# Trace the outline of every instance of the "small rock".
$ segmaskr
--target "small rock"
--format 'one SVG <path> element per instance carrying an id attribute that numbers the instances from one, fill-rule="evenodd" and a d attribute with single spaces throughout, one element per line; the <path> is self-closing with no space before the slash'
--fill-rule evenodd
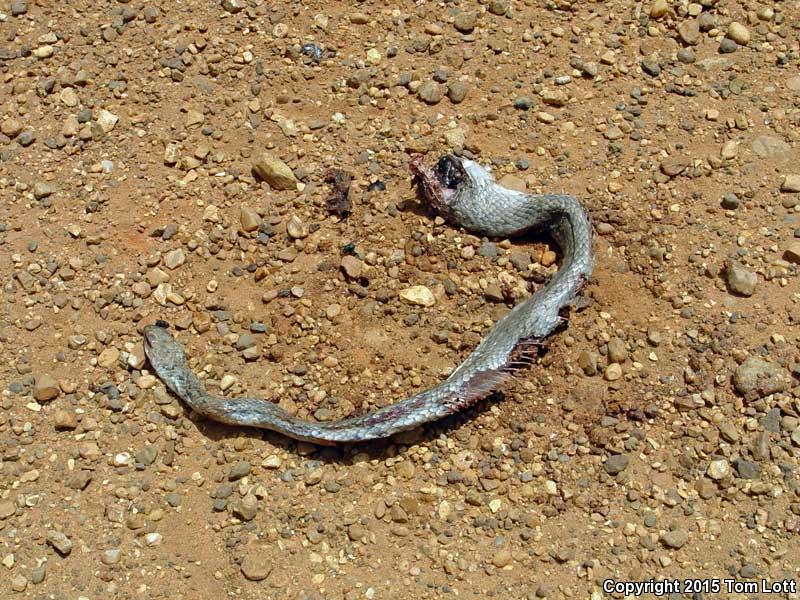
<path id="1" fill-rule="evenodd" d="M 792 241 L 785 250 L 783 255 L 784 259 L 794 264 L 800 264 L 800 241 Z"/>
<path id="2" fill-rule="evenodd" d="M 114 129 L 119 119 L 118 116 L 105 109 L 101 109 L 97 118 L 97 122 L 103 132 L 108 133 Z"/>
<path id="3" fill-rule="evenodd" d="M 454 21 L 454 26 L 460 33 L 469 33 L 473 31 L 477 23 L 477 18 L 476 14 L 472 12 L 461 11 L 456 14 Z"/>
<path id="4" fill-rule="evenodd" d="M 239 461 L 232 467 L 227 478 L 231 481 L 235 481 L 244 477 L 248 475 L 251 471 L 251 464 L 247 461 Z"/>
<path id="5" fill-rule="evenodd" d="M 641 64 L 642 70 L 647 74 L 653 77 L 659 76 L 661 72 L 661 66 L 657 60 L 647 59 L 642 59 Z"/>
<path id="6" fill-rule="evenodd" d="M 503 568 L 510 565 L 513 559 L 510 551 L 506 549 L 502 549 L 497 551 L 494 555 L 492 559 L 492 563 L 495 567 L 499 568 Z"/>
<path id="7" fill-rule="evenodd" d="M 166 145 L 163 157 L 164 164 L 170 166 L 174 165 L 178 162 L 179 154 L 178 145 L 174 143 L 171 143 Z"/>
<path id="8" fill-rule="evenodd" d="M 774 136 L 763 135 L 755 138 L 751 145 L 752 150 L 759 158 L 782 162 L 791 159 L 793 156 L 791 146 L 782 139 Z"/>
<path id="9" fill-rule="evenodd" d="M 256 211 L 243 205 L 240 209 L 240 221 L 242 228 L 245 232 L 251 232 L 257 230 L 261 223 L 261 219 Z"/>
<path id="10" fill-rule="evenodd" d="M 730 54 L 737 51 L 739 49 L 739 45 L 730 38 L 723 38 L 719 45 L 719 54 Z"/>
<path id="11" fill-rule="evenodd" d="M 71 541 L 64 533 L 54 530 L 48 530 L 46 535 L 47 543 L 51 545 L 57 552 L 63 556 L 70 555 L 73 545 Z"/>
<path id="12" fill-rule="evenodd" d="M 750 42 L 751 36 L 750 32 L 743 24 L 736 21 L 730 22 L 727 32 L 727 37 L 742 46 L 746 46 Z"/>
<path id="13" fill-rule="evenodd" d="M 669 10 L 669 6 L 666 0 L 655 0 L 651 6 L 650 11 L 650 18 L 658 19 L 668 14 Z"/>
<path id="14" fill-rule="evenodd" d="M 17 592 L 23 592 L 27 587 L 28 582 L 24 575 L 18 574 L 10 578 L 11 587 L 12 591 Z"/>
<path id="15" fill-rule="evenodd" d="M 800 193 L 800 175 L 794 174 L 789 174 L 784 177 L 780 189 L 782 192 L 791 193 Z"/>
<path id="16" fill-rule="evenodd" d="M 743 479 L 754 480 L 760 480 L 762 469 L 761 465 L 755 462 L 746 460 L 742 458 L 736 460 L 735 465 L 738 476 Z"/>
<path id="17" fill-rule="evenodd" d="M 604 369 L 604 378 L 608 381 L 615 381 L 620 379 L 622 375 L 622 369 L 619 363 L 611 363 Z"/>
<path id="18" fill-rule="evenodd" d="M 680 39 L 687 45 L 697 45 L 700 40 L 700 31 L 699 20 L 692 18 L 688 18 L 681 22 L 677 28 Z"/>
<path id="19" fill-rule="evenodd" d="M 19 16 L 27 13 L 28 9 L 28 0 L 13 0 L 10 6 L 10 11 L 12 16 Z"/>
<path id="20" fill-rule="evenodd" d="M 193 109 L 189 109 L 186 113 L 184 124 L 187 128 L 195 126 L 200 125 L 204 122 L 205 118 L 204 114 L 200 111 Z"/>
<path id="21" fill-rule="evenodd" d="M 609 457 L 604 464 L 605 471 L 610 475 L 614 476 L 626 470 L 629 464 L 629 457 L 624 454 L 609 455 Z"/>
<path id="22" fill-rule="evenodd" d="M 348 254 L 341 259 L 341 267 L 349 279 L 357 279 L 361 276 L 363 268 L 363 264 L 361 260 L 356 257 Z"/>
<path id="23" fill-rule="evenodd" d="M 682 529 L 675 529 L 677 530 L 664 532 L 660 537 L 661 541 L 666 548 L 675 549 L 680 549 L 689 541 L 689 535 L 687 531 Z"/>
<path id="24" fill-rule="evenodd" d="M 98 357 L 97 361 L 99 366 L 103 368 L 110 368 L 116 365 L 119 358 L 120 354 L 119 350 L 113 347 L 110 347 L 103 350 Z"/>
<path id="25" fill-rule="evenodd" d="M 435 105 L 444 97 L 445 90 L 444 86 L 432 80 L 427 80 L 419 87 L 418 92 L 419 98 L 428 104 Z"/>
<path id="26" fill-rule="evenodd" d="M 240 13 L 244 8 L 244 4 L 243 0 L 222 0 L 222 6 L 224 10 L 232 14 Z"/>
<path id="27" fill-rule="evenodd" d="M 264 552 L 254 552 L 246 555 L 241 563 L 241 571 L 245 578 L 252 581 L 261 581 L 267 578 L 270 574 L 272 570 L 272 563 Z"/>
<path id="28" fill-rule="evenodd" d="M 171 270 L 173 270 L 184 264 L 186 260 L 185 252 L 180 248 L 167 252 L 164 256 L 164 262 L 165 266 Z"/>
<path id="29" fill-rule="evenodd" d="M 1 132 L 8 137 L 13 139 L 23 131 L 24 127 L 23 123 L 17 119 L 12 117 L 3 121 L 0 127 L 0 132 Z"/>
<path id="30" fill-rule="evenodd" d="M 579 355 L 577 361 L 578 365 L 587 376 L 592 376 L 597 373 L 598 357 L 596 353 L 583 350 Z"/>
<path id="31" fill-rule="evenodd" d="M 504 301 L 505 297 L 501 288 L 497 283 L 490 283 L 486 288 L 484 292 L 484 296 L 488 301 L 498 303 Z"/>
<path id="32" fill-rule="evenodd" d="M 292 190 L 296 189 L 297 181 L 294 174 L 288 165 L 279 159 L 267 153 L 261 153 L 252 165 L 253 172 L 261 179 L 266 182 L 275 190 Z"/>
<path id="33" fill-rule="evenodd" d="M 0 501 L 0 520 L 4 520 L 14 515 L 16 511 L 16 508 L 13 502 L 9 501 Z"/>
<path id="34" fill-rule="evenodd" d="M 430 289 L 425 286 L 419 285 L 401 290 L 399 293 L 400 298 L 410 304 L 431 307 L 436 303 L 435 297 Z"/>
<path id="35" fill-rule="evenodd" d="M 450 101 L 455 104 L 458 104 L 465 100 L 469 90 L 467 83 L 460 80 L 452 81 L 448 86 L 448 90 L 447 94 Z"/>
<path id="36" fill-rule="evenodd" d="M 621 129 L 616 125 L 610 125 L 603 134 L 605 138 L 612 141 L 617 140 L 623 137 L 623 133 Z"/>
<path id="37" fill-rule="evenodd" d="M 754 356 L 750 356 L 735 370 L 733 380 L 735 390 L 744 396 L 762 397 L 788 389 L 786 370 L 779 366 Z"/>
<path id="38" fill-rule="evenodd" d="M 35 182 L 33 189 L 33 194 L 35 199 L 40 200 L 44 198 L 48 197 L 53 194 L 54 190 L 51 185 L 45 182 Z"/>
<path id="39" fill-rule="evenodd" d="M 619 338 L 615 336 L 610 339 L 607 344 L 608 352 L 608 359 L 614 363 L 623 363 L 627 358 L 627 349 L 624 342 Z"/>
<path id="40" fill-rule="evenodd" d="M 733 193 L 729 192 L 729 193 L 724 194 L 721 203 L 722 208 L 726 210 L 734 210 L 739 208 L 740 204 L 739 198 Z"/>
<path id="41" fill-rule="evenodd" d="M 307 237 L 309 233 L 308 227 L 303 222 L 300 218 L 295 215 L 292 215 L 287 223 L 286 228 L 288 236 L 293 239 L 301 239 Z"/>
<path id="42" fill-rule="evenodd" d="M 756 273 L 748 270 L 737 261 L 730 261 L 726 267 L 726 278 L 727 284 L 731 292 L 742 296 L 749 297 L 753 295 L 756 286 L 758 282 L 758 277 Z"/>
<path id="43" fill-rule="evenodd" d="M 661 172 L 670 177 L 674 177 L 682 173 L 690 165 L 690 161 L 688 158 L 680 156 L 673 156 L 664 159 L 660 165 Z"/>
<path id="44" fill-rule="evenodd" d="M 234 504 L 233 509 L 234 514 L 242 520 L 245 521 L 250 521 L 255 518 L 256 514 L 257 514 L 258 504 L 256 497 L 251 494 L 249 494 Z"/>
<path id="45" fill-rule="evenodd" d="M 38 402 L 46 402 L 55 399 L 60 394 L 60 389 L 57 381 L 50 375 L 45 373 L 36 376 L 35 381 L 33 395 Z"/>

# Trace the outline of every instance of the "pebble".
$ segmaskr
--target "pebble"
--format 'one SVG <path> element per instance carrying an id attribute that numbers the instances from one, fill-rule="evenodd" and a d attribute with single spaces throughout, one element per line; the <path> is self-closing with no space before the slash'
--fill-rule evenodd
<path id="1" fill-rule="evenodd" d="M 54 193 L 54 188 L 49 184 L 45 182 L 35 182 L 33 189 L 33 194 L 35 199 L 40 200 L 48 197 Z"/>
<path id="2" fill-rule="evenodd" d="M 48 544 L 54 548 L 57 552 L 63 556 L 67 556 L 71 553 L 73 544 L 72 541 L 63 533 L 52 529 L 47 531 L 46 539 Z"/>
<path id="3" fill-rule="evenodd" d="M 269 577 L 273 567 L 272 562 L 264 551 L 248 553 L 242 560 L 240 568 L 242 573 L 245 578 L 251 581 L 261 581 Z"/>
<path id="4" fill-rule="evenodd" d="M 238 380 L 235 376 L 228 374 L 224 374 L 220 381 L 220 388 L 222 392 L 226 391 L 232 387 Z"/>
<path id="5" fill-rule="evenodd" d="M 655 0 L 652 4 L 650 8 L 650 17 L 655 19 L 659 19 L 667 15 L 669 11 L 669 5 L 667 0 Z"/>
<path id="6" fill-rule="evenodd" d="M 477 25 L 477 16 L 474 12 L 459 11 L 454 18 L 454 26 L 457 31 L 464 33 L 471 33 Z"/>
<path id="7" fill-rule="evenodd" d="M 615 381 L 619 380 L 622 376 L 622 368 L 620 364 L 616 363 L 611 363 L 605 368 L 604 373 L 604 378 L 608 381 Z"/>
<path id="8" fill-rule="evenodd" d="M 428 104 L 434 105 L 441 101 L 445 93 L 445 88 L 443 85 L 431 80 L 426 80 L 418 89 L 418 97 Z"/>
<path id="9" fill-rule="evenodd" d="M 608 348 L 608 360 L 614 363 L 623 363 L 627 358 L 627 349 L 625 344 L 619 337 L 612 337 L 608 342 L 607 346 Z"/>
<path id="10" fill-rule="evenodd" d="M 793 156 L 791 147 L 787 142 L 780 138 L 774 136 L 762 135 L 753 139 L 751 146 L 754 153 L 760 158 L 779 162 L 790 160 Z"/>
<path id="11" fill-rule="evenodd" d="M 26 14 L 28 10 L 28 0 L 13 0 L 10 6 L 11 15 L 17 17 Z"/>
<path id="12" fill-rule="evenodd" d="M 721 203 L 722 208 L 728 210 L 734 210 L 738 209 L 740 205 L 740 201 L 738 197 L 735 193 L 729 192 L 725 194 L 724 193 Z"/>
<path id="13" fill-rule="evenodd" d="M 731 472 L 731 467 L 727 459 L 720 458 L 711 461 L 706 471 L 709 477 L 717 481 L 724 479 L 730 476 Z"/>
<path id="14" fill-rule="evenodd" d="M 510 565 L 513 560 L 511 552 L 506 549 L 499 549 L 494 555 L 492 559 L 492 563 L 495 567 L 500 568 L 504 568 Z"/>
<path id="15" fill-rule="evenodd" d="M 784 259 L 791 263 L 800 265 L 800 241 L 793 241 L 788 245 L 784 251 L 783 255 Z"/>
<path id="16" fill-rule="evenodd" d="M 228 479 L 231 481 L 235 481 L 244 477 L 250 474 L 251 470 L 251 464 L 247 461 L 239 461 L 231 468 L 228 475 Z"/>
<path id="17" fill-rule="evenodd" d="M 401 290 L 399 293 L 400 298 L 410 304 L 428 307 L 434 306 L 436 302 L 435 296 L 431 290 L 425 286 L 417 285 Z"/>
<path id="18" fill-rule="evenodd" d="M 33 393 L 33 397 L 39 402 L 48 402 L 58 397 L 60 393 L 60 388 L 58 382 L 49 374 L 43 373 L 36 376 Z"/>
<path id="19" fill-rule="evenodd" d="M 680 38 L 685 44 L 692 45 L 697 45 L 700 40 L 700 30 L 699 21 L 693 18 L 689 18 L 682 21 L 678 26 L 678 33 Z"/>
<path id="20" fill-rule="evenodd" d="M 450 101 L 455 104 L 459 104 L 465 100 L 469 91 L 469 87 L 465 81 L 457 80 L 448 84 L 448 89 L 447 94 Z"/>
<path id="21" fill-rule="evenodd" d="M 252 169 L 258 177 L 267 183 L 275 190 L 295 190 L 297 185 L 297 180 L 294 174 L 288 165 L 279 159 L 265 152 L 259 154 L 257 158 L 252 164 Z"/>
<path id="22" fill-rule="evenodd" d="M 730 261 L 726 267 L 726 277 L 727 285 L 732 293 L 746 297 L 752 296 L 758 282 L 758 277 L 756 273 L 748 270 L 737 261 Z"/>
<path id="23" fill-rule="evenodd" d="M 186 262 L 186 257 L 183 249 L 179 248 L 167 252 L 164 256 L 164 262 L 165 266 L 171 270 L 178 268 Z"/>
<path id="24" fill-rule="evenodd" d="M 357 279 L 362 276 L 363 266 L 362 261 L 356 257 L 348 254 L 341 259 L 341 266 L 348 278 L 353 279 Z"/>
<path id="25" fill-rule="evenodd" d="M 240 209 L 240 223 L 244 232 L 251 232 L 257 230 L 261 224 L 262 220 L 256 211 L 246 206 L 242 206 Z"/>
<path id="26" fill-rule="evenodd" d="M 734 388 L 741 394 L 747 396 L 763 397 L 787 389 L 788 385 L 787 381 L 788 373 L 781 367 L 757 357 L 751 356 L 735 369 L 733 380 Z"/>
<path id="27" fill-rule="evenodd" d="M 248 494 L 235 503 L 233 507 L 233 513 L 243 521 L 250 521 L 254 519 L 258 511 L 258 502 L 255 496 Z"/>
<path id="28" fill-rule="evenodd" d="M 604 464 L 604 470 L 610 475 L 614 476 L 626 470 L 629 464 L 629 457 L 624 454 L 616 454 L 608 457 L 608 458 Z"/>
<path id="29" fill-rule="evenodd" d="M 680 174 L 687 169 L 690 164 L 690 162 L 688 158 L 680 156 L 667 157 L 661 162 L 660 166 L 661 172 L 670 177 L 674 177 Z"/>
<path id="30" fill-rule="evenodd" d="M 661 542 L 668 548 L 673 549 L 680 549 L 689 541 L 689 535 L 687 531 L 682 529 L 675 529 L 675 530 L 664 532 L 660 537 Z"/>
<path id="31" fill-rule="evenodd" d="M 0 520 L 4 520 L 14 515 L 16 511 L 16 508 L 13 502 L 9 501 L 0 501 Z"/>
<path id="32" fill-rule="evenodd" d="M 791 174 L 784 176 L 780 189 L 782 192 L 791 193 L 800 193 L 800 175 L 794 174 Z"/>
<path id="33" fill-rule="evenodd" d="M 738 477 L 749 480 L 759 480 L 761 477 L 762 469 L 761 464 L 741 458 L 740 458 L 735 461 L 735 466 Z"/>
<path id="34" fill-rule="evenodd" d="M 224 10 L 232 14 L 237 14 L 243 10 L 245 5 L 243 0 L 222 0 L 222 6 Z"/>
<path id="35" fill-rule="evenodd" d="M 108 133 L 112 131 L 115 128 L 119 118 L 118 116 L 105 109 L 101 109 L 98 115 L 97 122 L 103 132 Z"/>
<path id="36" fill-rule="evenodd" d="M 0 132 L 8 137 L 12 139 L 17 137 L 24 129 L 24 124 L 14 117 L 10 117 L 5 119 L 0 126 Z"/>
<path id="37" fill-rule="evenodd" d="M 739 46 L 735 41 L 731 39 L 726 37 L 721 40 L 719 47 L 719 52 L 723 54 L 727 54 L 736 52 Z"/>
<path id="38" fill-rule="evenodd" d="M 292 239 L 302 239 L 308 236 L 309 230 L 303 221 L 297 216 L 293 214 L 287 222 L 286 229 L 288 236 Z"/>
<path id="39" fill-rule="evenodd" d="M 733 20 L 730 24 L 727 31 L 727 37 L 742 46 L 746 46 L 750 41 L 751 35 L 747 27 L 741 23 Z"/>

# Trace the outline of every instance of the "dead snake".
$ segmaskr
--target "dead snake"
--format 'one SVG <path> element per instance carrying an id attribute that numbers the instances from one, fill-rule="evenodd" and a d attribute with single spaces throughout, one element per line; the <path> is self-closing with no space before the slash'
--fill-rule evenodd
<path id="1" fill-rule="evenodd" d="M 294 418 L 275 403 L 257 398 L 222 398 L 209 394 L 190 368 L 183 350 L 168 331 L 163 321 L 143 327 L 144 350 L 154 371 L 167 387 L 198 413 L 221 423 L 270 429 L 296 439 L 326 445 L 383 438 L 454 414 L 489 394 L 525 365 L 531 346 L 549 336 L 561 321 L 560 312 L 572 303 L 593 270 L 592 238 L 593 232 L 588 215 L 578 200 L 570 195 L 553 194 L 533 195 L 507 189 L 497 184 L 487 170 L 471 160 L 448 155 L 441 158 L 434 168 L 425 167 L 420 156 L 413 158 L 410 167 L 417 180 L 422 197 L 428 201 L 449 221 L 475 233 L 495 237 L 514 236 L 533 229 L 547 229 L 559 245 L 563 254 L 562 264 L 546 285 L 503 316 L 472 353 L 440 384 L 393 404 L 364 415 L 331 422 L 312 422 Z"/>

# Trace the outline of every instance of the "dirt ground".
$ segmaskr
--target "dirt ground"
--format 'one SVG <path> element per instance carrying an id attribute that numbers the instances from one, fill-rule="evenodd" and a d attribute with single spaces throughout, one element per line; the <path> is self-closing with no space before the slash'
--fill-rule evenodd
<path id="1" fill-rule="evenodd" d="M 794 0 L 645 1 L 509 0 L 434 2 L 210 0 L 0 0 L 0 597 L 24 599 L 179 599 L 620 598 L 608 581 L 679 580 L 668 598 L 799 598 L 800 532 L 800 5 Z M 140 329 L 160 318 L 169 322 L 210 391 L 267 398 L 305 419 L 330 420 L 373 410 L 439 382 L 469 353 L 503 313 L 557 268 L 557 246 L 547 238 L 484 240 L 448 225 L 417 200 L 407 166 L 412 155 L 426 152 L 428 162 L 449 151 L 479 160 L 510 188 L 573 193 L 587 206 L 596 227 L 596 273 L 567 322 L 518 381 L 458 416 L 380 443 L 326 449 L 257 430 L 219 425 L 190 412 L 153 376 L 143 355 Z M 349 216 L 328 210 L 330 168 L 352 174 Z M 780 593 L 727 592 L 725 579 L 781 585 Z M 400 295 L 413 286 L 436 301 L 431 307 L 407 302 Z"/>

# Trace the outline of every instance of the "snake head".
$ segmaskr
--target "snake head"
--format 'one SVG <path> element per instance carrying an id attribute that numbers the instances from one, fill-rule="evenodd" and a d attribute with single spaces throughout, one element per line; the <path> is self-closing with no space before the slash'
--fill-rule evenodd
<path id="1" fill-rule="evenodd" d="M 450 213 L 449 206 L 456 194 L 456 190 L 466 181 L 466 174 L 462 159 L 453 155 L 443 155 L 432 169 L 424 164 L 424 155 L 415 155 L 410 162 L 409 168 L 413 175 L 421 197 L 429 202 L 434 209 L 446 216 Z"/>
<path id="2" fill-rule="evenodd" d="M 143 339 L 143 347 L 146 355 L 152 365 L 170 365 L 174 362 L 176 357 L 180 360 L 184 355 L 168 330 L 168 325 L 165 321 L 159 320 L 155 324 L 145 326 L 142 331 Z M 174 351 L 178 347 L 178 352 Z"/>

